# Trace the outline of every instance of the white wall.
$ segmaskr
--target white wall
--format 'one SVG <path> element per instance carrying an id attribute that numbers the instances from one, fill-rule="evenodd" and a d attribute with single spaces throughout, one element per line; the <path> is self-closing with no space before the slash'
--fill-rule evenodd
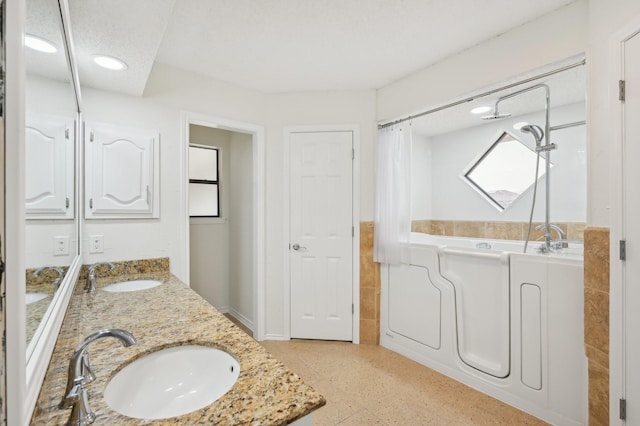
<path id="1" fill-rule="evenodd" d="M 631 21 L 640 17 L 640 2 L 636 0 L 617 0 L 613 3 L 606 0 L 589 0 L 589 54 L 588 58 L 589 104 L 588 120 L 589 124 L 589 173 L 588 180 L 589 190 L 588 223 L 593 226 L 610 226 L 611 205 L 610 192 L 611 142 L 614 119 L 611 104 L 618 97 L 614 88 L 620 76 L 613 74 L 614 65 L 610 42 L 612 36 Z"/>
<path id="2" fill-rule="evenodd" d="M 284 252 L 289 242 L 284 239 L 285 231 L 283 218 L 285 202 L 283 198 L 284 166 L 284 158 L 283 143 L 285 126 L 308 125 L 353 124 L 360 126 L 360 147 L 359 158 L 361 171 L 360 202 L 360 219 L 367 222 L 373 219 L 375 131 L 375 90 L 367 91 L 300 93 L 275 95 L 270 98 L 268 104 L 267 151 L 266 178 L 267 182 L 266 205 L 267 214 L 266 223 L 267 234 L 266 249 L 266 275 L 267 286 L 265 294 L 267 308 L 265 330 L 268 338 L 280 338 L 288 335 L 290 331 L 285 329 L 289 316 L 289 307 L 282 304 L 285 299 L 284 289 L 285 275 L 289 272 L 284 270 Z"/>
<path id="3" fill-rule="evenodd" d="M 228 172 L 230 179 L 230 185 L 229 190 L 232 195 L 229 201 L 229 225 L 230 229 L 229 252 L 230 283 L 229 292 L 229 312 L 235 317 L 251 328 L 253 328 L 254 311 L 253 261 L 254 257 L 253 249 L 254 245 L 253 188 L 253 164 L 252 139 L 251 135 L 233 132 L 230 141 L 230 166 Z"/>
<path id="4" fill-rule="evenodd" d="M 234 192 L 230 187 L 232 179 L 230 174 L 231 132 L 223 130 L 195 125 L 190 125 L 190 143 L 212 146 L 220 148 L 218 161 L 219 167 L 219 180 L 220 218 L 190 218 L 190 286 L 201 296 L 224 314 L 229 311 L 230 259 L 230 228 L 229 223 L 231 214 L 230 205 L 230 194 Z"/>
<path id="5" fill-rule="evenodd" d="M 432 190 L 433 186 L 432 175 L 432 166 L 431 139 L 425 136 L 417 134 L 412 134 L 412 141 L 411 164 L 412 170 L 411 205 L 411 216 L 412 220 L 427 220 L 433 218 L 432 209 L 433 202 L 432 197 Z"/>
<path id="6" fill-rule="evenodd" d="M 420 155 L 420 150 L 430 150 L 431 157 L 427 167 L 431 176 L 432 188 L 425 190 L 433 196 L 428 202 L 432 216 L 426 216 L 424 209 L 424 200 L 414 200 L 414 207 L 423 202 L 423 209 L 414 219 L 422 218 L 444 220 L 527 221 L 530 213 L 532 194 L 531 188 L 503 212 L 499 211 L 461 178 L 463 171 L 496 141 L 498 136 L 504 131 L 508 131 L 533 150 L 535 146 L 533 136 L 513 130 L 512 125 L 520 121 L 543 124 L 545 115 L 541 112 L 482 123 L 477 126 L 431 137 L 428 142 L 414 143 L 414 155 Z M 551 152 L 551 161 L 554 166 L 551 171 L 551 220 L 562 222 L 586 222 L 586 126 L 579 126 L 552 132 L 551 139 L 559 148 Z M 584 102 L 552 109 L 550 113 L 553 124 L 557 125 L 584 120 L 585 112 Z M 534 221 L 543 221 L 545 208 L 544 183 L 543 179 L 539 182 Z M 422 182 L 414 180 L 412 184 L 414 194 L 417 195 Z M 414 163 L 414 169 L 421 166 Z M 545 171 L 541 167 L 540 174 Z"/>
<path id="7" fill-rule="evenodd" d="M 471 48 L 380 89 L 377 96 L 378 120 L 384 122 L 446 103 L 451 100 L 487 87 L 542 66 L 556 62 L 586 51 L 588 34 L 587 21 L 588 5 L 586 0 L 579 0 L 558 10 Z"/>
<path id="8" fill-rule="evenodd" d="M 180 160 L 181 156 L 180 143 L 179 110 L 164 106 L 139 98 L 83 88 L 84 121 L 101 122 L 124 126 L 158 130 L 160 134 L 160 219 L 112 220 L 84 220 L 84 254 L 83 263 L 87 264 L 105 260 L 113 261 L 162 257 L 170 257 L 171 271 L 181 278 L 187 266 L 181 262 L 181 238 L 178 225 L 180 220 L 178 202 L 181 189 Z M 88 238 L 93 235 L 104 235 L 104 253 L 96 254 L 88 254 Z"/>
<path id="9" fill-rule="evenodd" d="M 266 285 L 265 333 L 269 337 L 287 336 L 288 307 L 284 305 L 284 248 L 289 242 L 284 240 L 283 206 L 283 141 L 284 127 L 289 125 L 336 124 L 355 124 L 360 127 L 361 201 L 361 220 L 373 220 L 375 113 L 375 91 L 332 92 L 268 95 L 155 64 L 142 99 L 90 89 L 83 90 L 85 116 L 87 120 L 103 121 L 135 127 L 158 128 L 161 135 L 160 147 L 161 169 L 161 211 L 159 220 L 84 221 L 84 238 L 97 234 L 104 235 L 105 253 L 100 255 L 85 254 L 84 263 L 90 263 L 100 260 L 117 260 L 166 256 L 170 256 L 172 272 L 184 280 L 189 261 L 182 256 L 181 245 L 185 237 L 180 235 L 181 159 L 180 111 L 187 111 L 265 126 L 266 130 L 265 206 L 266 210 Z"/>

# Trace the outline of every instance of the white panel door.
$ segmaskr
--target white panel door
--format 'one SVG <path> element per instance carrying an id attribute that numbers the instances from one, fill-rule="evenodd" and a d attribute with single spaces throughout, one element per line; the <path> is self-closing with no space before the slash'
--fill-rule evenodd
<path id="1" fill-rule="evenodd" d="M 640 35 L 636 35 L 625 43 L 624 56 L 624 73 L 626 84 L 626 99 L 624 103 L 623 156 L 623 223 L 624 236 L 627 241 L 627 258 L 623 266 L 623 287 L 625 294 L 625 351 L 627 415 L 627 425 L 640 425 L 640 332 L 638 328 L 640 321 L 640 219 L 640 193 L 637 186 L 640 181 L 640 169 L 637 165 L 640 161 Z"/>
<path id="2" fill-rule="evenodd" d="M 349 131 L 337 132 L 291 133 L 290 144 L 290 279 L 291 338 L 298 338 L 352 341 L 352 308 L 352 272 L 353 264 L 352 243 L 353 239 L 352 196 L 353 133 Z"/>
<path id="3" fill-rule="evenodd" d="M 74 119 L 39 115 L 29 115 L 26 120 L 25 139 L 25 187 L 26 213 L 28 219 L 69 219 L 74 217 Z"/>
<path id="4" fill-rule="evenodd" d="M 141 129 L 125 128 L 99 124 L 87 123 L 85 129 L 86 165 L 85 170 L 86 186 L 85 214 L 86 218 L 130 217 L 158 217 L 158 149 L 157 144 L 159 137 L 158 132 Z"/>

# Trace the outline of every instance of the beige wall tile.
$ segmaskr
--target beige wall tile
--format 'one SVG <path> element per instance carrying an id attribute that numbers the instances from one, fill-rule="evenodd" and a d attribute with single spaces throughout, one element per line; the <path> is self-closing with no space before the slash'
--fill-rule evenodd
<path id="1" fill-rule="evenodd" d="M 430 220 L 414 220 L 416 221 L 412 221 L 411 228 L 412 232 L 429 233 L 431 233 L 431 228 L 432 224 Z"/>
<path id="2" fill-rule="evenodd" d="M 589 426 L 602 426 L 609 425 L 609 370 L 593 361 L 589 361 Z"/>
<path id="3" fill-rule="evenodd" d="M 588 344 L 585 344 L 585 350 L 587 358 L 608 369 L 609 367 L 609 354 L 602 351 Z"/>
<path id="4" fill-rule="evenodd" d="M 360 344 L 366 344 L 379 345 L 379 324 L 377 320 L 369 319 L 360 319 Z"/>
<path id="5" fill-rule="evenodd" d="M 361 288 L 360 295 L 360 319 L 372 319 L 374 320 L 378 317 L 376 313 L 376 292 L 374 288 L 369 287 Z"/>
<path id="6" fill-rule="evenodd" d="M 610 270 L 609 265 L 610 261 L 609 251 L 610 247 L 609 240 L 610 237 L 608 228 L 586 228 L 584 231 L 585 242 L 584 251 L 584 279 L 585 287 L 599 290 L 605 292 L 609 293 L 609 282 Z"/>
<path id="7" fill-rule="evenodd" d="M 585 306 L 584 310 L 585 326 L 584 324 L 585 334 L 585 343 L 605 353 L 609 354 L 609 294 L 604 292 L 588 288 L 584 288 L 584 302 Z"/>
<path id="8" fill-rule="evenodd" d="M 454 224 L 454 236 L 460 236 L 476 238 L 480 238 L 484 236 L 485 222 L 461 221 L 455 221 Z"/>
<path id="9" fill-rule="evenodd" d="M 433 235 L 452 236 L 454 235 L 454 221 L 438 220 L 431 220 L 431 230 L 429 233 Z"/>
<path id="10" fill-rule="evenodd" d="M 567 223 L 567 238 L 571 240 L 584 240 L 584 232 L 586 225 L 585 223 Z"/>

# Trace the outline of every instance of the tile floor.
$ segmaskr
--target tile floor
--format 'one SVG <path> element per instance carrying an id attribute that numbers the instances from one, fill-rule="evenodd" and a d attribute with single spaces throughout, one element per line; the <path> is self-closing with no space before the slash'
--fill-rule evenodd
<path id="1" fill-rule="evenodd" d="M 380 346 L 362 345 L 339 342 L 293 340 L 288 342 L 264 341 L 263 346 L 309 384 L 325 396 L 327 405 L 314 412 L 314 425 L 338 425 L 342 426 L 365 425 L 542 425 L 547 423 L 470 388 L 402 356 Z"/>
<path id="2" fill-rule="evenodd" d="M 545 425 L 546 423 L 495 399 L 483 394 L 411 360 L 380 346 L 359 345 L 343 342 L 293 340 L 289 341 L 265 341 L 260 343 L 276 357 L 313 387 L 325 396 L 328 404 L 314 412 L 314 426 L 336 425 L 345 426 L 400 425 L 406 426 L 439 425 Z M 226 316 L 252 336 L 250 331 L 231 316 Z"/>

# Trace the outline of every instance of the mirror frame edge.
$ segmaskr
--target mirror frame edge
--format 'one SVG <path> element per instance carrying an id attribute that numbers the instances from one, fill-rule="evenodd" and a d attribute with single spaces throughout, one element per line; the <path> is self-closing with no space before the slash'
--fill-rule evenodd
<path id="1" fill-rule="evenodd" d="M 21 371 L 22 389 L 16 395 L 23 395 L 21 407 L 17 403 L 13 406 L 17 413 L 12 413 L 13 418 L 20 424 L 29 424 L 52 355 L 63 320 L 80 272 L 82 260 L 82 249 L 80 187 L 81 177 L 80 173 L 81 143 L 81 99 L 77 68 L 74 53 L 74 47 L 70 27 L 70 18 L 68 0 L 57 0 L 60 14 L 61 33 L 64 41 L 66 58 L 73 94 L 76 104 L 75 131 L 76 135 L 74 143 L 75 153 L 74 170 L 75 176 L 74 189 L 76 193 L 75 201 L 77 242 L 76 247 L 76 255 L 67 272 L 59 289 L 59 293 L 51 308 L 51 312 L 27 362 L 26 357 L 26 343 L 21 343 L 23 365 L 16 364 L 17 369 Z M 22 119 L 21 140 L 24 140 L 25 89 L 26 75 L 23 52 L 22 57 L 21 106 L 23 115 Z M 22 6 L 22 19 L 18 20 L 20 28 L 18 33 L 23 37 L 25 29 L 24 24 L 26 20 L 26 7 Z M 22 325 L 20 335 L 23 342 L 26 338 L 25 310 L 23 308 L 21 321 Z M 25 293 L 24 262 L 24 255 L 22 254 L 20 271 L 22 271 L 22 293 Z M 24 232 L 25 226 L 22 222 L 21 227 L 23 234 L 20 253 L 24 253 Z M 21 191 L 22 197 L 17 200 L 24 200 L 24 177 L 21 183 Z M 22 154 L 21 172 L 24 173 L 24 148 Z M 22 301 L 21 306 L 25 306 L 23 294 Z M 24 218 L 24 207 L 20 208 Z M 13 388 L 8 387 L 8 391 Z"/>
<path id="2" fill-rule="evenodd" d="M 25 266 L 25 250 L 24 193 L 24 160 L 25 86 L 24 36 L 26 13 L 26 4 L 19 0 L 5 0 L 4 5 L 5 101 L 4 117 L 5 123 L 5 229 L 5 261 L 6 265 L 5 323 L 6 343 L 5 354 L 6 388 L 6 424 L 25 424 L 24 397 L 26 393 L 26 316 L 25 293 L 26 289 Z M 14 143 L 6 143 L 10 139 Z M 12 205 L 12 209 L 6 207 Z M 7 115 L 12 118 L 8 120 Z"/>

